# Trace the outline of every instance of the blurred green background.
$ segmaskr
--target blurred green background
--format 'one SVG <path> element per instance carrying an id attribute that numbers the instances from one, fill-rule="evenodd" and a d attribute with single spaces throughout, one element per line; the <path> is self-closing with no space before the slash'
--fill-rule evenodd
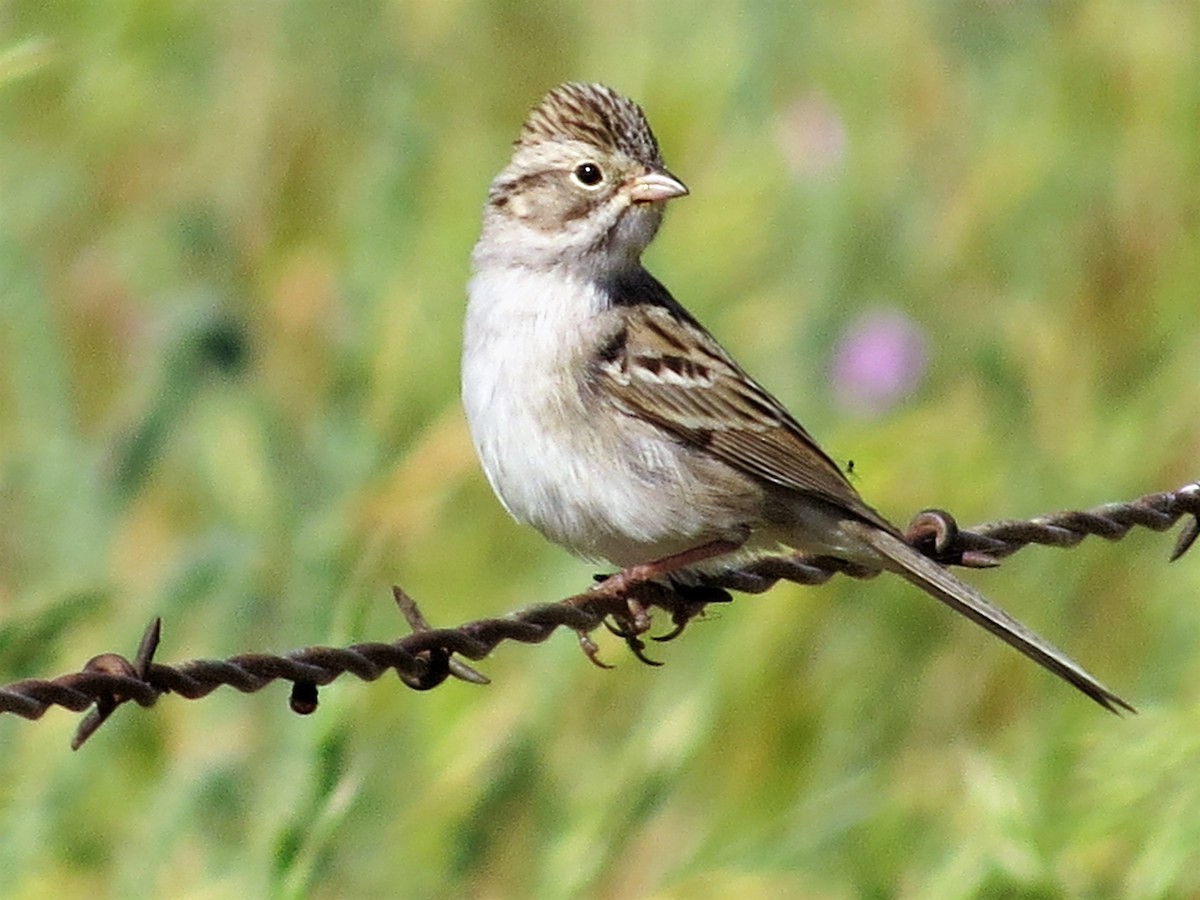
<path id="1" fill-rule="evenodd" d="M 147 620 L 165 617 L 162 661 L 396 637 L 404 631 L 388 588 L 401 583 L 439 626 L 578 592 L 594 570 L 508 520 L 477 469 L 456 396 L 467 263 L 484 195 L 530 105 L 562 79 L 603 80 L 642 102 L 690 198 L 675 204 L 647 263 L 854 473 L 862 493 L 897 521 L 937 504 L 967 523 L 1088 505 L 1176 487 L 1200 475 L 1200 11 L 1191 3 L 700 3 L 204 2 L 0 2 L 0 681 L 72 671 L 101 650 L 132 652 Z M 634 897 L 1179 897 L 1200 893 L 1200 558 L 1165 565 L 1172 537 L 1137 532 L 1122 543 L 1029 552 L 971 581 L 1064 648 L 1143 711 L 1119 720 L 896 579 L 781 588 L 735 602 L 654 653 L 668 665 L 652 671 L 602 637 L 611 673 L 592 668 L 566 633 L 539 647 L 506 646 L 480 666 L 495 682 L 412 694 L 394 681 L 337 683 L 311 719 L 288 713 L 285 687 L 124 709 L 78 754 L 67 749 L 75 716 L 0 720 L 0 895 L 7 897 Z M 863 313 L 899 311 L 925 334 L 929 368 L 915 394 L 869 417 L 842 406 L 828 384 L 831 348 Z"/>

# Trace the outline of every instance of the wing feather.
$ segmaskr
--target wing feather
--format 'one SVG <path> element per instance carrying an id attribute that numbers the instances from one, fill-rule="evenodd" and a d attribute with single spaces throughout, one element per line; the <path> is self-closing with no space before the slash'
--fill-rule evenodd
<path id="1" fill-rule="evenodd" d="M 768 481 L 847 508 L 861 518 L 894 531 L 893 527 L 861 499 L 838 466 L 775 398 L 745 372 L 701 325 L 675 304 L 662 301 L 623 306 L 623 327 L 597 359 L 592 379 L 596 388 L 627 412 L 646 419 L 686 442 L 702 447 L 735 468 Z"/>

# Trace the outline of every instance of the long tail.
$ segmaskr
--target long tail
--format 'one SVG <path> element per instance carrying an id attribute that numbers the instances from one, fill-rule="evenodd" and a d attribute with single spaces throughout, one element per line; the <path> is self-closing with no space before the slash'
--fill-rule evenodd
<path id="1" fill-rule="evenodd" d="M 919 553 L 894 535 L 868 523 L 852 521 L 842 523 L 893 564 L 891 569 L 915 585 L 997 636 L 1110 711 L 1116 713 L 1122 709 L 1136 713 L 1134 707 L 1108 689 L 1063 653 L 993 604 L 943 567 Z"/>

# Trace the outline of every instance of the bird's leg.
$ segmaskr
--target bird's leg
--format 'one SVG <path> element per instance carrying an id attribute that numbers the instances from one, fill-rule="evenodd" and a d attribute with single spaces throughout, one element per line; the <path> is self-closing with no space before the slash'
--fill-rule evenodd
<path id="1" fill-rule="evenodd" d="M 676 636 L 683 628 L 707 603 L 731 599 L 724 590 L 701 587 L 689 587 L 673 584 L 666 586 L 651 583 L 655 579 L 681 570 L 700 562 L 735 551 L 744 544 L 749 535 L 748 529 L 738 540 L 718 539 L 654 561 L 626 568 L 602 580 L 593 586 L 591 594 L 622 601 L 626 610 L 610 612 L 614 624 L 604 621 L 610 631 L 625 640 L 630 649 L 639 660 L 646 664 L 656 666 L 661 664 L 645 656 L 645 645 L 640 636 L 650 630 L 650 616 L 642 596 L 648 593 L 650 602 L 654 603 L 655 589 L 673 594 L 675 599 L 687 602 L 689 594 L 704 593 L 706 598 L 689 602 L 685 612 L 675 605 L 673 618 L 676 628 L 667 639 Z M 594 664 L 607 667 L 598 659 L 596 644 L 582 631 L 579 635 L 584 652 Z"/>
<path id="2" fill-rule="evenodd" d="M 735 551 L 745 543 L 746 536 L 738 540 L 718 539 L 654 561 L 628 567 L 608 577 L 593 588 L 593 592 L 606 596 L 617 597 L 624 595 L 634 586 L 686 568 L 699 562 Z M 646 610 L 635 600 L 630 599 L 631 612 L 637 618 L 639 609 L 643 618 Z"/>

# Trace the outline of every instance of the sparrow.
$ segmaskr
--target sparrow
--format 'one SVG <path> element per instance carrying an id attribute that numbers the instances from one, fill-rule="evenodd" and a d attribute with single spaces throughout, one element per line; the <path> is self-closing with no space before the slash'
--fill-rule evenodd
<path id="1" fill-rule="evenodd" d="M 936 562 L 910 547 L 898 529 L 862 499 L 840 468 L 775 397 L 755 381 L 643 265 L 640 258 L 658 231 L 667 202 L 689 194 L 683 182 L 666 168 L 657 141 L 639 104 L 600 84 L 566 83 L 552 90 L 528 115 L 509 162 L 489 186 L 480 236 L 473 251 L 462 361 L 462 397 L 472 439 L 490 485 L 511 516 L 585 559 L 608 561 L 622 570 L 597 587 L 615 594 L 648 579 L 684 584 L 770 554 L 789 553 L 833 557 L 867 569 L 895 573 L 988 630 L 1111 711 L 1134 709 L 1077 664 Z"/>

